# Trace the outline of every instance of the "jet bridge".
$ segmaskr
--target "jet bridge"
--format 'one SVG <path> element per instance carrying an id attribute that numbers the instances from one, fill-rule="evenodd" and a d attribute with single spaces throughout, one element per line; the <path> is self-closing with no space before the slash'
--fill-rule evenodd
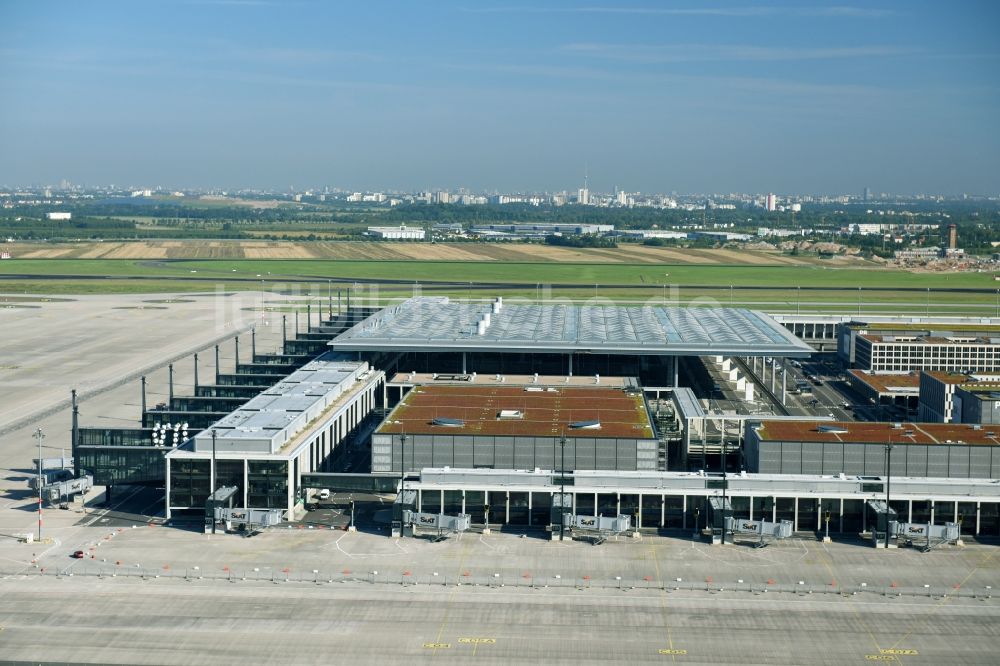
<path id="1" fill-rule="evenodd" d="M 785 539 L 790 537 L 793 532 L 793 521 L 785 520 L 778 522 L 742 519 L 727 516 L 725 520 L 726 531 L 734 538 L 756 538 L 757 542 L 754 547 L 765 547 L 769 541 Z"/>
<path id="2" fill-rule="evenodd" d="M 575 515 L 568 513 L 563 513 L 563 524 L 570 529 L 572 537 L 590 541 L 596 545 L 603 543 L 609 536 L 618 536 L 631 530 L 631 516 L 627 515 L 609 516 Z"/>
<path id="3" fill-rule="evenodd" d="M 960 540 L 960 523 L 949 522 L 942 525 L 936 525 L 929 523 L 903 523 L 890 521 L 890 535 L 899 543 L 918 548 L 924 553 L 936 547 L 946 544 L 957 544 Z"/>
<path id="4" fill-rule="evenodd" d="M 74 495 L 88 492 L 93 486 L 93 478 L 89 475 L 78 478 L 59 481 L 45 485 L 42 489 L 42 498 L 51 503 L 64 500 Z"/>
<path id="5" fill-rule="evenodd" d="M 449 515 L 441 513 L 436 514 L 428 513 L 422 513 L 405 510 L 403 512 L 404 523 L 411 526 L 413 537 L 427 530 L 434 541 L 440 541 L 451 535 L 467 531 L 471 528 L 471 515 L 467 514 Z"/>
<path id="6" fill-rule="evenodd" d="M 247 536 L 251 536 L 282 521 L 283 509 L 254 509 L 223 507 L 216 507 L 214 511 L 215 519 L 224 523 L 226 532 L 237 532 Z"/>

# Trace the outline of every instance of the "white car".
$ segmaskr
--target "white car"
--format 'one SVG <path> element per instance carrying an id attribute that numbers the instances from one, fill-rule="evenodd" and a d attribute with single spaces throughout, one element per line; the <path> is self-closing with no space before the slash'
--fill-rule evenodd
<path id="1" fill-rule="evenodd" d="M 321 489 L 317 495 L 319 500 L 328 500 L 331 494 L 329 489 Z"/>

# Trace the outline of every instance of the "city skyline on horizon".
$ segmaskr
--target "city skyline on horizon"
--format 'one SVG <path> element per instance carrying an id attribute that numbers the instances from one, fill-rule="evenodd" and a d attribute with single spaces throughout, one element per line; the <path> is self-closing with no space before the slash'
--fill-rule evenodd
<path id="1" fill-rule="evenodd" d="M 971 0 L 945 9 L 931 2 L 884 2 L 877 6 L 834 6 L 809 1 L 778 7 L 735 2 L 712 7 L 636 1 L 627 7 L 553 1 L 532 6 L 385 3 L 337 7 L 309 1 L 282 3 L 265 0 L 193 0 L 137 6 L 115 1 L 87 7 L 68 2 L 0 3 L 0 86 L 9 102 L 0 113 L 0 140 L 8 159 L 0 161 L 0 183 L 111 182 L 185 189 L 316 189 L 332 183 L 346 190 L 573 192 L 589 177 L 592 191 L 685 192 L 854 194 L 871 186 L 872 192 L 995 195 L 1000 191 L 1000 90 L 995 73 L 1000 51 L 989 31 L 1000 19 L 1000 6 Z"/>
<path id="2" fill-rule="evenodd" d="M 0 196 L 20 192 L 109 192 L 130 193 L 136 197 L 191 194 L 232 196 L 250 194 L 276 196 L 309 195 L 385 194 L 411 197 L 428 194 L 474 195 L 487 197 L 496 195 L 553 197 L 560 196 L 577 197 L 582 190 L 570 188 L 553 189 L 529 188 L 514 190 L 504 190 L 494 187 L 475 189 L 463 187 L 437 187 L 410 189 L 367 187 L 352 188 L 329 184 L 305 186 L 269 187 L 246 186 L 224 187 L 209 185 L 178 187 L 169 184 L 136 182 L 94 184 L 73 182 L 64 178 L 52 183 L 0 183 Z M 955 200 L 969 199 L 1000 200 L 1000 192 L 889 192 L 865 186 L 852 191 L 837 191 L 785 192 L 773 190 L 745 191 L 650 191 L 632 190 L 616 185 L 609 189 L 588 187 L 589 196 L 606 197 L 622 193 L 647 197 L 665 197 L 679 199 L 716 198 L 723 200 L 754 200 L 772 196 L 785 201 L 810 201 L 816 199 L 855 199 L 874 202 L 891 199 L 932 199 Z"/>

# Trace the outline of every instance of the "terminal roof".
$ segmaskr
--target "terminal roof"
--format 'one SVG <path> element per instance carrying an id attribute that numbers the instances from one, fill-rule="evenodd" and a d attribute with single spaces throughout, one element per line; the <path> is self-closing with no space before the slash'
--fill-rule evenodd
<path id="1" fill-rule="evenodd" d="M 774 421 L 766 419 L 754 430 L 761 441 L 866 443 L 902 445 L 911 444 L 950 444 L 1000 446 L 1000 426 L 964 424 L 864 422 L 775 421 Z"/>
<path id="2" fill-rule="evenodd" d="M 608 387 L 526 386 L 476 386 L 431 385 L 414 388 L 393 411 L 376 432 L 382 434 L 535 436 L 542 437 L 632 438 L 648 439 L 653 437 L 653 431 L 641 393 Z M 598 422 L 600 427 L 579 424 Z"/>
<path id="3" fill-rule="evenodd" d="M 334 403 L 368 368 L 367 362 L 340 360 L 336 354 L 327 353 L 308 363 L 201 432 L 194 437 L 196 450 L 211 450 L 211 433 L 216 432 L 216 444 L 220 451 L 241 450 L 242 445 L 253 446 L 264 442 L 268 453 L 277 452 L 325 408 Z"/>
<path id="4" fill-rule="evenodd" d="M 919 373 L 915 372 L 897 373 L 875 373 L 863 370 L 852 369 L 848 372 L 856 380 L 868 386 L 872 390 L 880 394 L 907 395 L 916 395 L 919 391 L 920 384 Z"/>
<path id="5" fill-rule="evenodd" d="M 465 351 L 515 353 L 579 353 L 659 355 L 721 355 L 806 357 L 813 352 L 811 348 L 766 314 L 741 308 L 704 307 L 537 304 L 502 304 L 497 312 L 495 304 L 453 302 L 443 297 L 415 297 L 372 315 L 333 340 L 330 345 L 333 349 L 348 351 L 390 350 L 395 351 Z M 479 323 L 488 317 L 485 327 Z"/>
<path id="6" fill-rule="evenodd" d="M 544 386 L 592 386 L 599 385 L 606 388 L 630 388 L 638 390 L 642 387 L 635 377 L 625 377 L 582 375 L 565 376 L 561 375 L 517 375 L 489 373 L 438 373 L 402 372 L 395 375 L 386 383 L 390 386 L 445 385 L 479 386 L 488 385 L 525 386 L 539 385 Z"/>

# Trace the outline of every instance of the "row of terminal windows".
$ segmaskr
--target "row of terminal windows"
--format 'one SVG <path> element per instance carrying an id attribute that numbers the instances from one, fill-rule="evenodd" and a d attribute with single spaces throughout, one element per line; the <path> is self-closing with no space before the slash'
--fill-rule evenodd
<path id="1" fill-rule="evenodd" d="M 877 347 L 874 350 L 875 356 L 895 356 L 925 358 L 934 357 L 949 358 L 964 357 L 995 358 L 1000 356 L 1000 351 L 992 349 L 988 350 L 983 349 L 975 350 L 950 350 L 943 352 L 932 352 L 931 350 L 916 348 L 892 349 L 888 349 Z"/>
<path id="2" fill-rule="evenodd" d="M 484 524 L 488 513 L 489 523 L 543 527 L 552 524 L 552 492 L 432 490 L 422 489 L 418 493 L 418 510 L 429 513 L 470 514 L 474 524 Z M 830 512 L 830 533 L 859 533 L 868 529 L 864 500 L 831 498 L 757 497 L 736 496 L 730 498 L 736 518 L 792 521 L 796 531 L 820 531 L 824 529 L 826 512 Z M 668 529 L 692 529 L 706 526 L 705 496 L 687 496 L 576 492 L 572 496 L 576 515 L 631 515 L 642 528 Z M 911 500 L 890 501 L 901 521 L 919 523 L 960 522 L 962 535 L 1000 536 L 1000 503 Z"/>

